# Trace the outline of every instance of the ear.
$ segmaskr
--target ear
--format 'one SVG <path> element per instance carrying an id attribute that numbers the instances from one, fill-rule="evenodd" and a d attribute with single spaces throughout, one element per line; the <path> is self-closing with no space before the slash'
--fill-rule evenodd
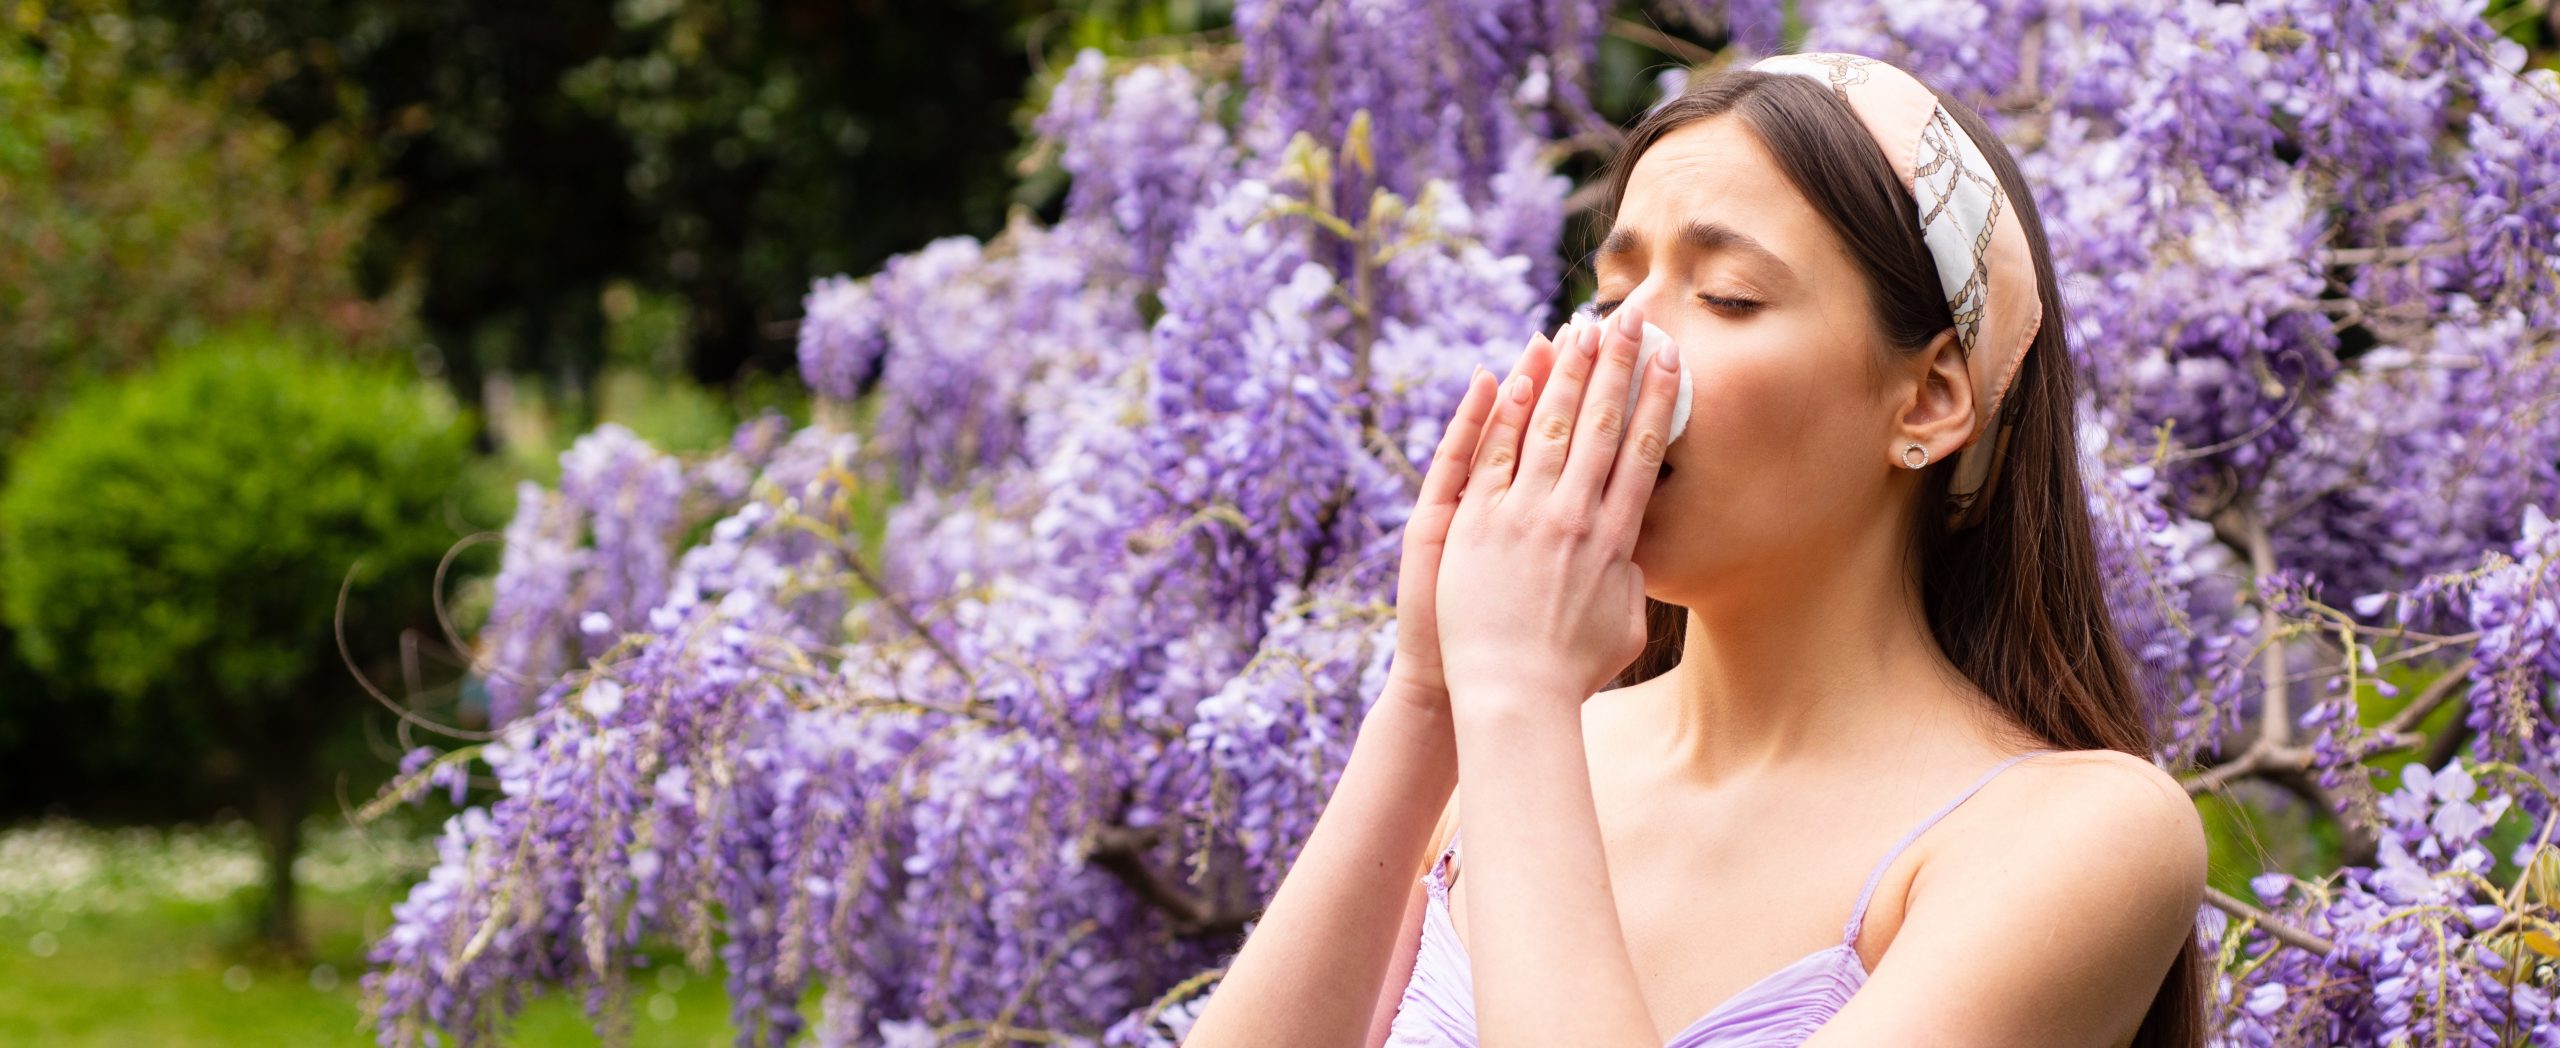
<path id="1" fill-rule="evenodd" d="M 1927 449 L 1931 464 L 1950 460 L 1974 432 L 1978 409 L 1964 351 L 1952 327 L 1939 332 L 1925 348 L 1904 360 L 1911 380 L 1905 387 L 1894 423 L 1893 443 L 1884 453 L 1899 468 L 1904 444 L 1917 441 Z"/>

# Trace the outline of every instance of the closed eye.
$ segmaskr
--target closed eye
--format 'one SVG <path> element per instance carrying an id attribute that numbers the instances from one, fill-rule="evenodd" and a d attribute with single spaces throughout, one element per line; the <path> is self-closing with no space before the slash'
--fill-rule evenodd
<path id="1" fill-rule="evenodd" d="M 1766 304 L 1759 300 L 1736 298 L 1699 294 L 1698 298 L 1712 306 L 1729 312 L 1740 313 L 1747 313 Z M 1608 316 L 1624 299 L 1619 299 L 1595 304 L 1595 311 L 1602 316 Z"/>

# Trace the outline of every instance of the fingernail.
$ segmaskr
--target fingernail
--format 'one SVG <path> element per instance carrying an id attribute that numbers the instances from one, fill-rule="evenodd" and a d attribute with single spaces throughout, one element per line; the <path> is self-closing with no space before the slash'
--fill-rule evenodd
<path id="1" fill-rule="evenodd" d="M 1525 403 L 1528 398 L 1529 384 L 1529 377 L 1525 374 L 1513 375 L 1505 385 L 1505 391 L 1513 401 Z"/>
<path id="2" fill-rule="evenodd" d="M 1669 345 L 1667 338 L 1664 345 L 1660 346 L 1654 354 L 1655 363 L 1666 373 L 1677 373 L 1680 365 L 1678 348 L 1674 345 Z"/>
<path id="3" fill-rule="evenodd" d="M 1588 361 L 1596 357 L 1597 348 L 1600 340 L 1597 329 L 1584 331 L 1579 338 L 1575 347 L 1575 351 L 1584 361 Z"/>
<path id="4" fill-rule="evenodd" d="M 1472 388 L 1477 378 L 1487 371 L 1480 362 L 1472 366 L 1470 374 L 1467 383 L 1468 388 Z"/>
<path id="5" fill-rule="evenodd" d="M 1639 339 L 1641 335 L 1641 323 L 1638 311 L 1631 307 L 1622 307 L 1614 315 L 1619 335 L 1631 339 Z"/>

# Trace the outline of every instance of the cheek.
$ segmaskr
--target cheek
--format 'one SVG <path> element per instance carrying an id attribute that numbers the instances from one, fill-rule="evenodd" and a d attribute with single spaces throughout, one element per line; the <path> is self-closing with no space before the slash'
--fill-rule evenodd
<path id="1" fill-rule="evenodd" d="M 1673 450 L 1675 461 L 1703 459 L 1776 465 L 1793 459 L 1817 421 L 1823 384 L 1810 356 L 1778 336 L 1735 337 L 1729 334 L 1709 347 L 1684 351 L 1683 366 L 1692 370 L 1692 411 L 1689 427 Z"/>
<path id="2" fill-rule="evenodd" d="M 1688 428 L 1667 454 L 1678 471 L 1649 507 L 1636 560 L 1660 586 L 1652 596 L 1676 601 L 1693 595 L 1682 586 L 1823 539 L 1818 522 L 1833 517 L 1837 504 L 1861 497 L 1862 410 L 1865 378 L 1853 354 L 1857 350 L 1820 325 L 1770 323 L 1731 327 L 1703 324 L 1680 334 L 1683 367 L 1692 375 L 1692 412 Z"/>

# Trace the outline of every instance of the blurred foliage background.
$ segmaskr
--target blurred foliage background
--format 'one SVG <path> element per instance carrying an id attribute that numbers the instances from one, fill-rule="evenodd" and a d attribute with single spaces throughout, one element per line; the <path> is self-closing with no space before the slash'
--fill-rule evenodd
<path id="1" fill-rule="evenodd" d="M 1224 4 L 1202 2 L 620 0 L 0 0 L 0 505 L 0 860 L 0 1044 L 370 1043 L 356 1013 L 361 950 L 426 863 L 424 832 L 455 808 L 445 798 L 357 830 L 345 812 L 391 775 L 410 737 L 393 703 L 469 730 L 483 698 L 451 638 L 476 629 L 517 480 L 557 481 L 557 456 L 577 434 L 614 420 L 669 451 L 707 451 L 767 411 L 807 420 L 792 335 L 812 277 L 866 271 L 939 235 L 994 235 L 1015 208 L 1054 220 L 1064 180 L 1023 142 L 1054 65 L 1084 46 L 1123 51 L 1220 30 Z M 726 1042 L 722 991 L 672 967 L 642 1001 L 638 1043 Z M 544 1002 L 518 1031 L 531 1043 L 593 1041 L 575 1002 Z"/>
<path id="2" fill-rule="evenodd" d="M 354 1011 L 361 948 L 426 861 L 417 836 L 454 809 L 442 800 L 353 832 L 344 806 L 374 793 L 406 748 L 395 702 L 466 727 L 475 723 L 474 686 L 451 639 L 476 627 L 502 526 L 519 479 L 557 480 L 557 455 L 579 432 L 615 420 L 669 451 L 707 451 L 762 412 L 808 417 L 792 340 L 813 277 L 864 272 L 939 235 L 993 236 L 1017 208 L 1054 221 L 1064 179 L 1027 137 L 1040 98 L 1079 47 L 1123 54 L 1230 42 L 1223 0 L 0 0 L 0 507 L 0 861 L 0 1043 L 367 1043 Z M 1601 53 L 1599 109 L 1626 122 L 1652 100 L 1652 72 L 1724 42 L 1716 0 L 1624 0 Z M 641 1044 L 725 1041 L 720 990 L 670 969 L 642 1007 Z M 2335 851 L 2276 809 L 2216 818 L 2217 854 Z M 2545 0 L 2491 0 L 2493 14 L 2542 66 L 2560 61 L 2560 8 Z M 262 775 L 299 761 L 292 849 L 256 821 Z M 592 1040 L 573 1002 L 544 1002 L 520 1031 L 532 1043 Z M 266 750 L 243 710 L 294 724 L 304 757 Z M 276 867 L 302 890 L 300 924 L 276 925 Z"/>
<path id="3" fill-rule="evenodd" d="M 1039 35 L 1060 46 L 1158 31 L 1176 4 L 1086 11 L 1029 3 L 535 2 L 28 0 L 0 12 L 0 327 L 0 443 L 20 444 L 85 386 L 141 374 L 163 348 L 246 330 L 278 333 L 343 358 L 384 362 L 464 408 L 477 456 L 457 471 L 436 517 L 445 545 L 504 523 L 515 478 L 549 479 L 566 440 L 609 417 L 674 450 L 711 448 L 759 411 L 806 415 L 789 337 L 812 274 L 863 271 L 938 234 L 995 232 L 1010 206 L 1056 206 L 1010 196 Z M 35 673 L 14 639 L 0 646 L 0 814 L 147 820 L 210 817 L 221 804 L 207 783 L 240 757 L 160 723 L 111 727 L 77 675 Z M 495 566 L 491 547 L 458 553 L 464 580 Z M 350 674 L 338 674 L 344 698 L 363 700 Z M 331 761 L 378 772 L 381 760 Z M 419 640 L 442 642 L 422 618 Z"/>
<path id="4" fill-rule="evenodd" d="M 321 743 L 362 710 L 339 687 L 351 667 L 370 676 L 389 663 L 389 641 L 405 624 L 429 618 L 431 588 L 418 586 L 451 542 L 438 512 L 465 460 L 462 420 L 449 403 L 390 367 L 322 356 L 309 344 L 245 334 L 176 350 L 128 381 L 92 384 L 20 448 L 0 505 L 0 585 L 25 658 L 51 680 L 114 697 L 103 742 L 127 740 L 129 728 L 151 725 L 240 758 L 220 773 L 222 799 L 244 808 L 260 833 L 269 872 L 260 937 L 288 951 L 299 947 L 291 875 Z M 138 764 L 155 755 L 109 745 L 88 750 L 92 762 Z M 332 640 L 344 636 L 345 662 L 331 657 Z"/>

